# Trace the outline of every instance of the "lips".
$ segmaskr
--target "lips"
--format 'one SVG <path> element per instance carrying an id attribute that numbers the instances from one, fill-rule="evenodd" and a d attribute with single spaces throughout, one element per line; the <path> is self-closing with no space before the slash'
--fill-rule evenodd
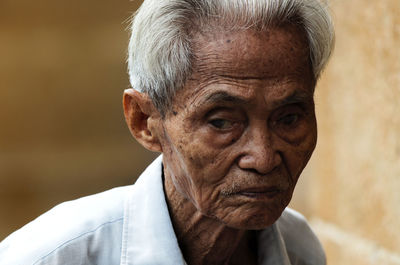
<path id="1" fill-rule="evenodd" d="M 263 188 L 257 187 L 258 188 L 253 188 L 243 189 L 235 193 L 238 195 L 240 195 L 252 198 L 266 197 L 271 198 L 276 196 L 283 192 L 283 190 L 277 187 L 267 187 Z"/>

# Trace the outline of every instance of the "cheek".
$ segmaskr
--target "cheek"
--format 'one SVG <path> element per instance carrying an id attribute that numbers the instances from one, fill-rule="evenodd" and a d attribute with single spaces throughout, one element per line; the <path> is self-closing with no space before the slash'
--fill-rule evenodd
<path id="1" fill-rule="evenodd" d="M 177 143 L 176 148 L 176 152 L 181 164 L 184 165 L 185 170 L 185 174 L 193 176 L 193 182 L 200 184 L 204 183 L 211 184 L 215 184 L 220 182 L 229 169 L 229 159 L 230 155 L 229 148 L 222 148 L 216 144 L 205 134 L 199 131 L 190 135 L 189 134 L 181 135 L 180 139 Z"/>
<path id="2" fill-rule="evenodd" d="M 285 161 L 291 176 L 293 180 L 297 181 L 301 173 L 308 162 L 314 150 L 316 145 L 317 135 L 316 129 L 314 129 L 309 131 L 308 135 L 301 142 L 294 144 L 287 145 L 287 147 L 284 153 Z"/>
<path id="3" fill-rule="evenodd" d="M 228 148 L 240 138 L 243 133 L 245 126 L 242 122 L 237 122 L 232 126 L 233 128 L 228 131 L 224 133 L 218 132 L 209 127 L 202 128 L 202 129 L 199 133 L 201 134 L 202 140 L 204 144 L 209 146 L 213 148 L 217 148 L 220 150 L 224 150 L 222 149 Z"/>
<path id="4" fill-rule="evenodd" d="M 175 143 L 170 145 L 164 152 L 164 158 L 167 165 L 170 165 L 170 174 L 175 186 L 180 193 L 194 204 L 199 211 L 206 213 L 210 209 L 217 199 L 219 191 L 218 186 L 218 182 L 223 176 L 217 165 L 214 152 L 195 137 L 191 137 L 187 133 L 184 137 L 180 137 L 180 135 L 175 135 L 176 139 L 180 139 Z"/>

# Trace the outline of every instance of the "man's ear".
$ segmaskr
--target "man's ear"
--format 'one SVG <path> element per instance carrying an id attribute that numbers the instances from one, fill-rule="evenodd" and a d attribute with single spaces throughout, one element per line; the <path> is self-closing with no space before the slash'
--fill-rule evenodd
<path id="1" fill-rule="evenodd" d="M 160 119 L 161 121 L 161 117 L 148 95 L 148 94 L 139 92 L 131 88 L 124 90 L 123 97 L 123 104 L 125 119 L 129 129 L 131 133 L 139 143 L 143 145 L 147 149 L 151 151 L 162 152 L 161 144 L 158 137 L 158 133 L 156 132 L 156 128 L 149 126 L 149 120 Z M 155 125 L 154 121 L 152 124 Z"/>

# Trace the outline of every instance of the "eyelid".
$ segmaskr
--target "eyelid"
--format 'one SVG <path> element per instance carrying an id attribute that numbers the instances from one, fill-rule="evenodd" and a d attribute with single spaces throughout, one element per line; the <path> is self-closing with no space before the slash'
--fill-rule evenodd
<path id="1" fill-rule="evenodd" d="M 272 120 L 273 124 L 279 123 L 281 120 L 290 115 L 296 115 L 300 118 L 305 115 L 306 111 L 306 109 L 298 104 L 292 104 L 278 108 L 271 117 L 271 122 Z"/>
<path id="2" fill-rule="evenodd" d="M 302 113 L 306 112 L 306 106 L 305 108 L 304 104 L 298 103 L 294 103 L 289 105 L 283 106 L 277 109 L 278 116 L 283 116 L 290 113 Z"/>
<path id="3" fill-rule="evenodd" d="M 210 123 L 215 129 L 225 131 L 223 130 L 228 130 L 232 129 L 235 125 L 235 122 L 230 120 L 225 119 L 221 119 L 215 118 L 217 119 L 212 119 L 209 121 L 209 125 Z M 213 123 L 218 121 L 221 121 L 229 124 L 228 125 L 226 128 L 222 128 L 225 126 L 218 126 Z"/>
<path id="4" fill-rule="evenodd" d="M 247 119 L 245 114 L 240 110 L 235 108 L 217 107 L 208 112 L 205 117 L 205 122 L 214 129 L 221 131 L 219 132 L 224 132 L 237 131 L 238 128 L 243 127 L 243 126 Z M 216 120 L 220 120 L 225 122 L 227 126 L 223 127 L 214 126 L 213 121 L 218 121 Z"/>
<path id="5" fill-rule="evenodd" d="M 233 108 L 232 108 L 225 106 L 220 106 L 216 107 L 209 108 L 211 109 L 209 111 L 208 109 L 206 116 L 210 116 L 218 112 L 229 112 L 229 113 L 233 111 Z"/>
<path id="6" fill-rule="evenodd" d="M 218 107 L 212 109 L 206 113 L 204 117 L 205 117 L 206 120 L 217 119 L 224 119 L 232 121 L 240 121 L 244 119 L 243 114 L 241 111 L 234 108 L 226 107 Z"/>

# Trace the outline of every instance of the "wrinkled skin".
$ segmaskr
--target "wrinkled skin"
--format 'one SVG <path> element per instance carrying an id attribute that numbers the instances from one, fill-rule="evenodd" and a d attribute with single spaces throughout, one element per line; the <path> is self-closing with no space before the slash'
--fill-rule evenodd
<path id="1" fill-rule="evenodd" d="M 244 229 L 261 229 L 275 222 L 289 202 L 299 176 L 309 159 L 315 146 L 317 135 L 313 101 L 314 81 L 308 56 L 309 52 L 304 34 L 295 27 L 287 26 L 262 32 L 248 30 L 240 32 L 204 36 L 199 34 L 195 38 L 196 61 L 192 76 L 174 98 L 172 109 L 160 123 L 157 129 L 164 156 L 164 167 L 166 177 L 171 179 L 177 191 L 192 203 L 204 215 L 215 219 L 230 227 Z"/>
<path id="2" fill-rule="evenodd" d="M 262 229 L 274 223 L 288 204 L 300 174 L 307 163 L 315 147 L 317 136 L 313 97 L 315 84 L 309 58 L 309 51 L 305 35 L 298 27 L 287 25 L 262 31 L 246 30 L 235 32 L 219 32 L 195 35 L 193 73 L 183 88 L 176 93 L 170 110 L 162 117 L 146 94 L 129 89 L 124 92 L 124 103 L 126 120 L 135 138 L 148 149 L 163 152 L 164 186 L 170 214 L 179 245 L 188 264 L 257 264 L 256 237 L 250 230 Z"/>

